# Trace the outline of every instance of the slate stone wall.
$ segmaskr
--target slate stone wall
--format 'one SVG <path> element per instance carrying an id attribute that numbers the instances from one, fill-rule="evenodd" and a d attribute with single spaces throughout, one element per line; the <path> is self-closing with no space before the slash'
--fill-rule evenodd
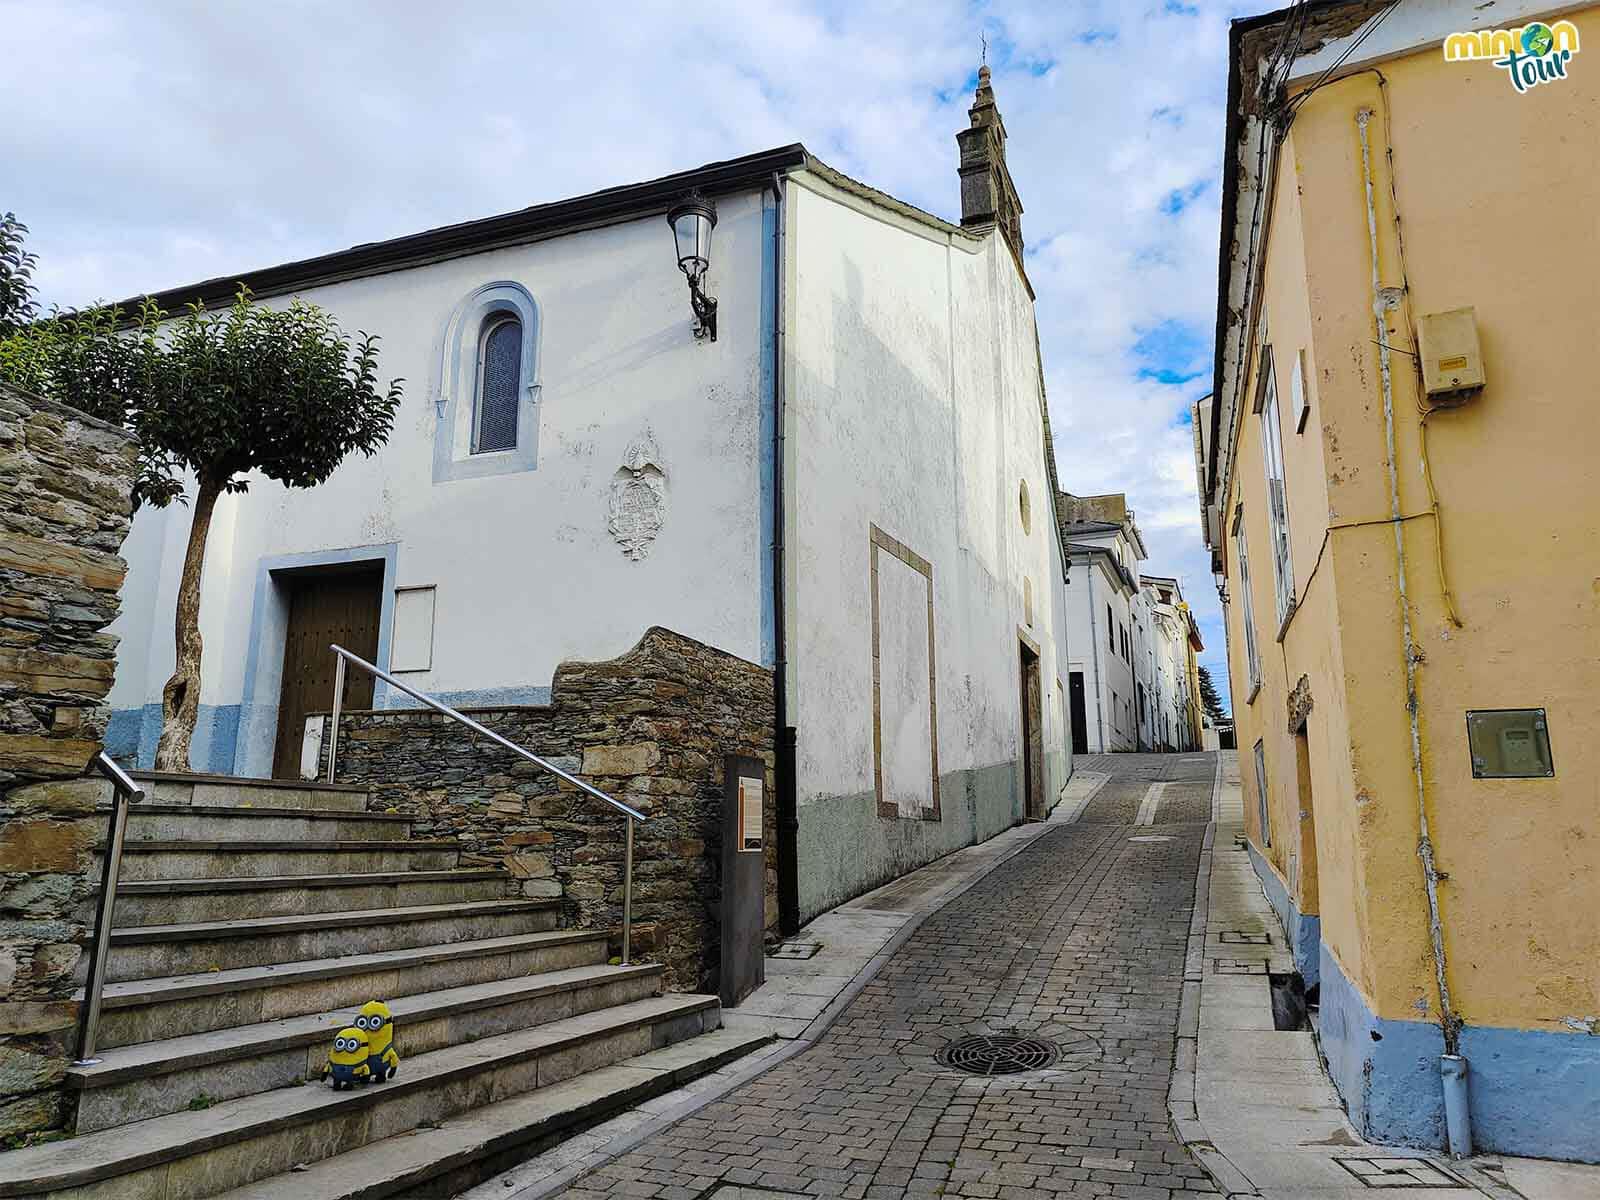
<path id="1" fill-rule="evenodd" d="M 125 564 L 118 553 L 129 527 L 135 452 L 128 435 L 83 414 L 0 386 L 0 1140 L 4 1146 L 64 1127 L 68 1100 L 61 1080 L 73 1054 L 77 1013 L 73 977 L 92 912 L 91 848 L 106 822 L 94 810 L 106 787 L 77 777 L 100 747 L 108 712 L 103 702 L 113 682 L 117 638 L 105 630 L 117 614 Z"/>
<path id="2" fill-rule="evenodd" d="M 465 710 L 473 719 L 646 814 L 635 833 L 634 956 L 664 962 L 670 988 L 716 992 L 720 954 L 720 854 L 725 755 L 749 755 L 766 763 L 766 929 L 777 928 L 772 674 L 764 668 L 656 626 L 628 653 L 605 663 L 564 663 L 555 674 L 550 705 Z M 373 808 L 414 814 L 413 837 L 457 837 L 464 845 L 465 861 L 505 864 L 528 897 L 560 898 L 566 927 L 601 928 L 621 925 L 625 818 L 614 810 L 437 713 L 393 709 L 347 713 L 341 718 L 337 780 L 370 786 Z"/>

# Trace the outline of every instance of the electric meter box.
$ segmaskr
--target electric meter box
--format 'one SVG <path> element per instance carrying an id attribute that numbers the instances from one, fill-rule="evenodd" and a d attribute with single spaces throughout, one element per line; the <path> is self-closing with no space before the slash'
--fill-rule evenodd
<path id="1" fill-rule="evenodd" d="M 1475 314 L 1472 306 L 1420 316 L 1418 332 L 1420 362 L 1426 394 L 1430 396 L 1441 396 L 1481 388 L 1486 382 Z"/>

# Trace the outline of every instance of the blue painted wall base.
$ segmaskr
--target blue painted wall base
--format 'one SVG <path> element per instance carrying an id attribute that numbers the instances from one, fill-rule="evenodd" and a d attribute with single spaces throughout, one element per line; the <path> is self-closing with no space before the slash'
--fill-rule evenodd
<path id="1" fill-rule="evenodd" d="M 218 705 L 200 704 L 191 744 L 191 768 L 197 773 L 233 774 L 240 711 L 239 704 Z M 109 718 L 105 742 L 107 752 L 118 761 L 142 769 L 153 767 L 162 724 L 162 705 L 153 702 L 138 709 L 114 710 Z"/>
<path id="2" fill-rule="evenodd" d="M 1248 845 L 1251 862 L 1270 904 L 1279 918 L 1296 967 L 1308 990 L 1320 984 L 1321 955 L 1320 916 L 1301 913 L 1280 878 L 1252 843 Z"/>
<path id="3" fill-rule="evenodd" d="M 201 705 L 191 745 L 191 770 L 200 773 L 231 775 L 244 773 L 236 770 L 241 705 Z M 162 723 L 162 708 L 158 702 L 135 709 L 114 710 L 109 717 L 105 742 L 107 752 L 120 763 L 147 770 L 153 766 Z M 548 686 L 480 689 L 443 693 L 435 698 L 457 709 L 549 705 L 552 691 Z M 404 694 L 388 690 L 380 699 L 379 707 L 390 709 L 421 707 Z"/>
<path id="4" fill-rule="evenodd" d="M 1441 1150 L 1447 1146 L 1440 1062 L 1444 1049 L 1440 1027 L 1427 1021 L 1383 1019 L 1375 1015 L 1320 938 L 1320 918 L 1299 913 L 1278 875 L 1252 845 L 1251 861 L 1270 902 L 1284 926 L 1297 965 L 1308 986 L 1320 981 L 1320 1045 L 1333 1081 L 1357 1130 L 1369 1140 Z M 1475 1148 L 1484 1152 L 1600 1163 L 1600 1038 L 1583 1033 L 1472 1026 L 1469 1013 L 1459 1052 L 1469 1061 L 1468 1090 Z"/>

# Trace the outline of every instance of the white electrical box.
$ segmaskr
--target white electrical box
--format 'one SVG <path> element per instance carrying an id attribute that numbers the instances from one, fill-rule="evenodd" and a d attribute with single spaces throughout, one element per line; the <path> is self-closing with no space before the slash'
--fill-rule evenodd
<path id="1" fill-rule="evenodd" d="M 1463 392 L 1483 387 L 1486 381 L 1474 309 L 1465 307 L 1421 316 L 1418 328 L 1420 365 L 1426 394 L 1431 397 Z"/>

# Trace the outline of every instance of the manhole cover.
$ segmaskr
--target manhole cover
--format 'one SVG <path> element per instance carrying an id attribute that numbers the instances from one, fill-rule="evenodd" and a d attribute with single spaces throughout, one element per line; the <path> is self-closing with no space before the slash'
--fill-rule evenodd
<path id="1" fill-rule="evenodd" d="M 767 956 L 776 959 L 794 959 L 803 960 L 813 958 L 822 948 L 822 944 L 818 942 L 809 942 L 791 941 L 782 943 L 769 950 Z"/>
<path id="2" fill-rule="evenodd" d="M 1336 1158 L 1340 1166 L 1358 1179 L 1368 1188 L 1381 1189 L 1397 1188 L 1408 1189 L 1452 1189 L 1464 1186 L 1462 1182 L 1439 1166 L 1427 1160 L 1407 1157 Z"/>
<path id="3" fill-rule="evenodd" d="M 978 1035 L 960 1039 L 947 1045 L 937 1053 L 936 1058 L 943 1065 L 972 1074 L 985 1076 L 1004 1075 L 1048 1068 L 1054 1064 L 1058 1056 L 1056 1047 L 1042 1039 L 1007 1035 Z"/>

